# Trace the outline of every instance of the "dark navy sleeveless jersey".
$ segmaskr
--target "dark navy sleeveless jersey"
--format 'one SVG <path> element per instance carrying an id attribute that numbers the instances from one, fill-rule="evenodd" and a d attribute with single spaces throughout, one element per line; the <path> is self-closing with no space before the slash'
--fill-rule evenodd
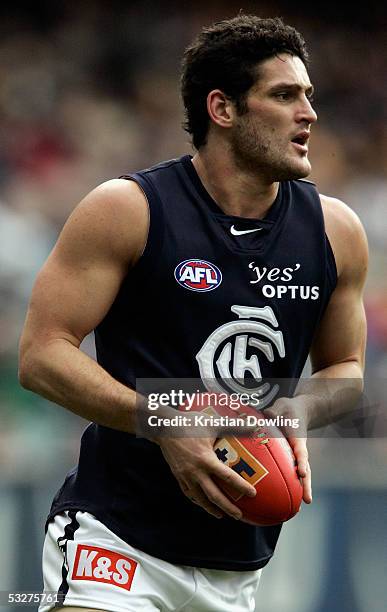
<path id="1" fill-rule="evenodd" d="M 281 181 L 277 197 L 264 220 L 226 216 L 211 198 L 200 181 L 188 155 L 123 178 L 138 182 L 146 196 L 150 210 L 149 236 L 143 255 L 126 277 L 110 310 L 95 331 L 98 362 L 116 379 L 133 388 L 139 378 L 197 378 L 219 391 L 226 382 L 228 392 L 257 387 L 269 378 L 299 378 L 306 361 L 314 333 L 336 284 L 335 262 L 325 231 L 320 199 L 313 184 L 302 181 Z M 191 502 L 183 495 L 158 446 L 144 439 L 92 423 L 82 435 L 79 465 L 69 473 L 54 500 L 48 520 L 65 509 L 77 509 L 91 512 L 122 539 L 148 553 L 173 563 L 229 570 L 253 570 L 264 566 L 272 556 L 281 527 L 256 527 L 228 518 L 218 520 Z M 265 395 L 272 402 L 275 398 L 275 388 Z"/>

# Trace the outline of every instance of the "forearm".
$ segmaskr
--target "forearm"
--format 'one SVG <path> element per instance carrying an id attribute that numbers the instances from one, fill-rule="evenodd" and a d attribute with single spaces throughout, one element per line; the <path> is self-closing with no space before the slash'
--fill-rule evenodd
<path id="1" fill-rule="evenodd" d="M 24 352 L 20 364 L 20 382 L 26 388 L 66 408 L 84 418 L 112 428 L 128 432 L 134 432 L 136 427 L 136 393 L 110 376 L 100 365 L 67 340 L 61 339 L 55 339 L 40 347 L 32 347 Z"/>
<path id="2" fill-rule="evenodd" d="M 298 401 L 302 402 L 305 412 L 306 429 L 312 429 L 322 427 L 334 422 L 345 416 L 352 411 L 360 397 L 363 389 L 363 369 L 357 361 L 349 361 L 329 366 L 316 372 L 309 378 L 300 380 L 295 396 Z"/>

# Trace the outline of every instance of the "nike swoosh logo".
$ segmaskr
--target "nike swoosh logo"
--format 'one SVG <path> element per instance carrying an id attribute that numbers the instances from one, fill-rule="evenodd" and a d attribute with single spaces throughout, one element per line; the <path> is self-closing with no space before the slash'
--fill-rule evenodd
<path id="1" fill-rule="evenodd" d="M 258 228 L 246 230 L 237 230 L 233 224 L 230 229 L 231 234 L 235 236 L 238 236 L 251 233 L 262 230 L 264 228 Z"/>

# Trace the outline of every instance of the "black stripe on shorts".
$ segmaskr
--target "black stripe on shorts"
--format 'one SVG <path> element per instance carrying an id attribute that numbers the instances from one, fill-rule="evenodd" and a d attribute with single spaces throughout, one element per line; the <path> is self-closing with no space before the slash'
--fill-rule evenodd
<path id="1" fill-rule="evenodd" d="M 67 541 L 74 541 L 74 534 L 80 526 L 76 518 L 77 510 L 71 510 L 67 512 L 69 520 L 71 519 L 70 523 L 67 524 L 64 530 L 64 535 L 57 539 L 57 544 L 63 554 L 64 558 L 62 568 L 62 582 L 58 590 L 56 607 L 61 607 L 69 590 L 69 586 L 67 580 L 69 568 L 68 569 L 67 550 Z"/>

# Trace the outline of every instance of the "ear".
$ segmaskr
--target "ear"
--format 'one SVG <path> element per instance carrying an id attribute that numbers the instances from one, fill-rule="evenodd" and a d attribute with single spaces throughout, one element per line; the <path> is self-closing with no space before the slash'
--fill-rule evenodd
<path id="1" fill-rule="evenodd" d="M 235 112 L 235 107 L 231 100 L 220 90 L 216 89 L 209 92 L 207 99 L 207 109 L 210 119 L 216 124 L 224 128 L 228 128 L 232 126 Z"/>

